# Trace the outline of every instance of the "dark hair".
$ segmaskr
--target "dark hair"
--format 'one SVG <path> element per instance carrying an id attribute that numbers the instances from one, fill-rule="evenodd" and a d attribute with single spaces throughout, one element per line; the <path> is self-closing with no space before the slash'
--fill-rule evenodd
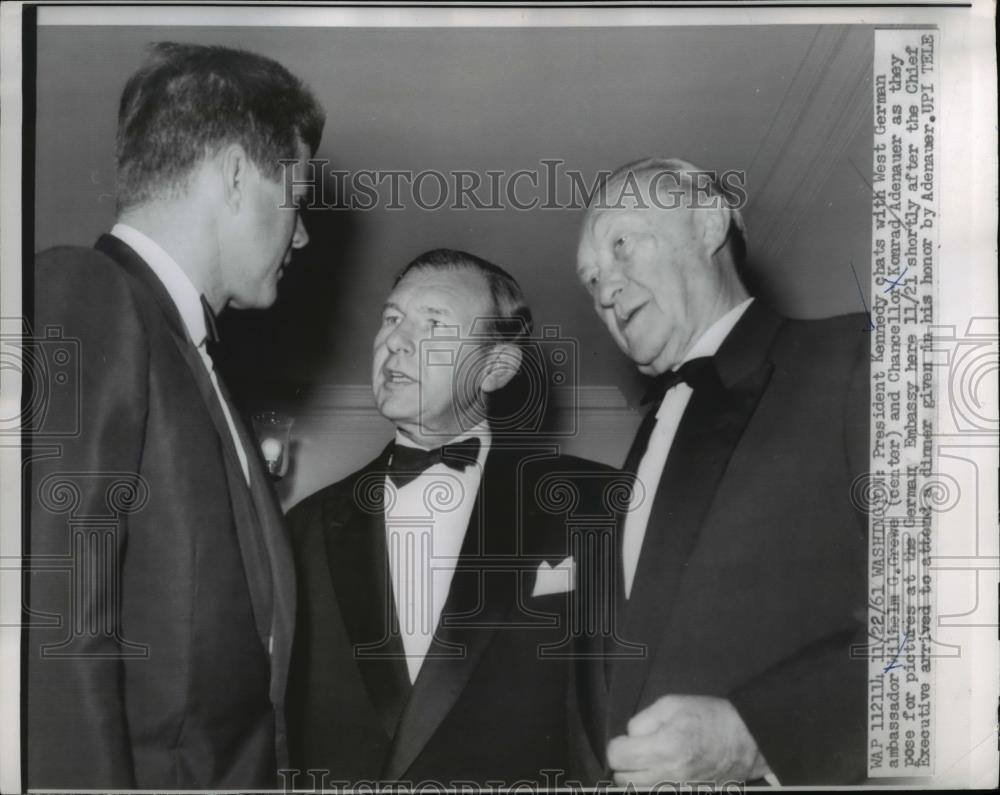
<path id="1" fill-rule="evenodd" d="M 412 270 L 456 270 L 467 269 L 475 271 L 484 276 L 490 290 L 493 316 L 482 319 L 485 327 L 474 327 L 473 333 L 482 333 L 496 341 L 517 342 L 530 336 L 532 329 L 532 315 L 520 285 L 509 273 L 502 268 L 480 257 L 463 251 L 448 249 L 435 249 L 417 256 L 399 272 L 393 283 L 393 288 Z"/>
<path id="2" fill-rule="evenodd" d="M 117 174 L 119 210 L 142 203 L 162 192 L 180 189 L 193 168 L 205 157 L 228 143 L 240 143 L 259 170 L 273 178 L 281 171 L 280 159 L 297 159 L 301 139 L 314 155 L 322 134 L 326 115 L 310 91 L 278 62 L 257 54 L 227 47 L 161 42 L 152 45 L 149 59 L 126 83 L 120 102 L 117 138 Z"/>

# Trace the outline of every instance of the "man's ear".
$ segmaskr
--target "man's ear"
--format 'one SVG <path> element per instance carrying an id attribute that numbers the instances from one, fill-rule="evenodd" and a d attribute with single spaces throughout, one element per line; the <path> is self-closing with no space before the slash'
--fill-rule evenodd
<path id="1" fill-rule="evenodd" d="M 710 256 L 715 254 L 725 243 L 727 239 L 731 222 L 731 210 L 717 197 L 713 197 L 711 206 L 693 208 L 692 212 L 705 250 Z"/>
<path id="2" fill-rule="evenodd" d="M 498 390 L 507 385 L 516 374 L 520 368 L 523 356 L 522 349 L 518 345 L 510 343 L 502 343 L 493 345 L 488 355 L 489 359 L 485 369 L 485 375 L 481 387 L 483 392 L 490 393 Z"/>
<path id="3" fill-rule="evenodd" d="M 234 213 L 238 211 L 244 201 L 250 163 L 246 153 L 242 146 L 238 144 L 229 144 L 219 153 L 218 158 L 222 180 L 222 192 L 224 203 Z"/>

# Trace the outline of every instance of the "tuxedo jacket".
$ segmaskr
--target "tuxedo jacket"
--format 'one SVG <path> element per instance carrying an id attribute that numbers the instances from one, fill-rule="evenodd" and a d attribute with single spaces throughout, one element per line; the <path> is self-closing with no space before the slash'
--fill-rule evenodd
<path id="1" fill-rule="evenodd" d="M 395 781 L 409 782 L 547 782 L 545 769 L 566 770 L 566 711 L 568 658 L 573 650 L 567 615 L 570 593 L 533 596 L 539 565 L 557 566 L 571 554 L 573 526 L 601 514 L 601 491 L 620 474 L 599 464 L 554 454 L 553 447 L 506 449 L 493 439 L 458 562 L 431 647 L 412 686 L 407 671 L 387 562 L 383 491 L 390 447 L 363 469 L 305 499 L 287 515 L 298 569 L 299 609 L 289 699 L 289 728 L 294 769 L 324 771 L 330 782 Z"/>
<path id="2" fill-rule="evenodd" d="M 273 788 L 287 756 L 283 706 L 294 621 L 294 570 L 281 516 L 254 443 L 232 408 L 251 472 L 248 488 L 217 394 L 171 298 L 147 264 L 125 243 L 105 234 L 92 249 L 61 247 L 40 254 L 34 271 L 36 351 L 46 364 L 45 401 L 30 447 L 30 531 L 26 552 L 27 630 L 25 639 L 27 786 L 47 788 Z"/>
<path id="3" fill-rule="evenodd" d="M 659 483 L 646 488 L 654 501 L 629 600 L 621 585 L 620 537 L 614 545 L 616 560 L 602 569 L 613 578 L 610 587 L 597 580 L 582 584 L 615 609 L 613 632 L 580 636 L 581 656 L 575 667 L 576 702 L 572 722 L 574 767 L 587 781 L 607 775 L 605 749 L 610 738 L 626 733 L 628 719 L 666 694 L 686 694 L 725 697 L 733 703 L 781 784 L 849 784 L 865 777 L 867 659 L 864 655 L 866 608 L 867 515 L 852 502 L 852 483 L 868 470 L 869 337 L 864 316 L 852 315 L 816 321 L 796 321 L 780 318 L 755 300 L 725 340 L 714 359 L 719 384 L 695 388 L 681 420 Z"/>

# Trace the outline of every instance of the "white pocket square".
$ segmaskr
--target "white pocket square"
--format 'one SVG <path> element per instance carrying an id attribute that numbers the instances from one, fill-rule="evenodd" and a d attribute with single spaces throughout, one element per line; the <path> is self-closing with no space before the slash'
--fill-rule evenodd
<path id="1" fill-rule="evenodd" d="M 536 597 L 573 591 L 575 586 L 575 565 L 573 557 L 568 556 L 553 568 L 547 561 L 543 561 L 538 567 L 532 597 Z"/>

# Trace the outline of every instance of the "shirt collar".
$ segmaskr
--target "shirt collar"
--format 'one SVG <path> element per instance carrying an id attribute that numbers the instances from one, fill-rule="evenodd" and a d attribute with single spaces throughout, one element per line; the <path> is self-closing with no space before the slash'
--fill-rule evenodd
<path id="1" fill-rule="evenodd" d="M 109 233 L 136 251 L 150 267 L 166 289 L 178 310 L 189 336 L 196 346 L 201 346 L 207 335 L 204 312 L 199 292 L 185 272 L 162 247 L 146 235 L 133 227 L 119 222 L 114 225 Z"/>
<path id="2" fill-rule="evenodd" d="M 726 338 L 749 307 L 755 298 L 750 297 L 730 310 L 709 327 L 699 339 L 692 346 L 681 363 L 700 357 L 714 356 Z"/>

